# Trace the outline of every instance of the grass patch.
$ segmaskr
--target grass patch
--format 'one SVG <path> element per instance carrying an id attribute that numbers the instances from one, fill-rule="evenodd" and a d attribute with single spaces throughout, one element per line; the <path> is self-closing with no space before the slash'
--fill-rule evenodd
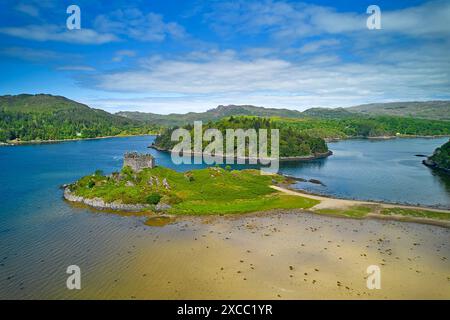
<path id="1" fill-rule="evenodd" d="M 156 167 L 136 173 L 127 168 L 122 169 L 122 171 L 105 176 L 100 172 L 82 178 L 70 186 L 73 193 L 86 198 L 101 198 L 106 202 L 119 201 L 126 204 L 148 204 L 150 209 L 157 203 L 169 204 L 171 208 L 166 212 L 173 214 L 189 214 L 194 215 L 244 213 L 277 209 L 310 208 L 319 203 L 319 201 L 299 196 L 285 195 L 271 188 L 274 183 L 288 183 L 284 177 L 277 175 L 261 175 L 259 170 L 228 170 L 217 167 L 213 167 L 185 172 L 179 172 L 163 167 Z"/>
<path id="2" fill-rule="evenodd" d="M 341 209 L 323 209 L 315 210 L 314 212 L 322 214 L 326 214 L 333 215 L 343 216 L 355 218 L 361 218 L 365 216 L 369 213 L 373 211 L 373 208 L 365 206 L 354 206 L 349 208 Z"/>
<path id="3" fill-rule="evenodd" d="M 161 216 L 155 216 L 157 217 L 152 217 L 148 218 L 144 224 L 149 226 L 156 227 L 162 227 L 172 223 L 176 220 L 175 219 L 170 217 Z"/>
<path id="4" fill-rule="evenodd" d="M 196 215 L 217 214 L 232 214 L 245 213 L 278 209 L 293 209 L 298 208 L 307 209 L 312 207 L 319 203 L 320 201 L 303 197 L 279 194 L 275 194 L 267 197 L 258 197 L 250 199 L 236 199 L 232 201 L 209 200 L 199 201 L 187 201 L 176 205 L 168 212 L 175 214 L 192 214 Z"/>
<path id="5" fill-rule="evenodd" d="M 450 220 L 450 212 L 440 212 L 428 210 L 420 209 L 395 208 L 385 208 L 381 210 L 381 214 L 386 215 L 398 215 L 415 217 L 428 218 L 443 220 Z"/>

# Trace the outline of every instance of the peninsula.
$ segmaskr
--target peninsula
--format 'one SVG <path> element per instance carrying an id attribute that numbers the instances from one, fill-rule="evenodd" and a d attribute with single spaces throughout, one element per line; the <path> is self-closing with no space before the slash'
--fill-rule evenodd
<path id="1" fill-rule="evenodd" d="M 450 227 L 450 211 L 418 207 L 361 201 L 336 199 L 311 195 L 288 189 L 295 180 L 281 175 L 261 175 L 258 170 L 233 170 L 229 167 L 211 167 L 183 172 L 179 172 L 157 165 L 151 155 L 131 153 L 125 155 L 123 169 L 106 176 L 100 170 L 64 187 L 64 198 L 69 201 L 80 203 L 98 209 L 152 216 L 164 214 L 169 216 L 186 215 L 212 215 L 237 214 L 278 210 L 299 209 L 320 214 L 357 218 L 371 217 L 375 218 L 403 220 L 434 224 Z"/>

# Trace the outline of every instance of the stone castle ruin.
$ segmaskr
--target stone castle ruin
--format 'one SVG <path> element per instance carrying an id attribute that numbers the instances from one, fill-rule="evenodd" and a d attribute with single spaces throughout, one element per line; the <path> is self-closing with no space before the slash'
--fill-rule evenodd
<path id="1" fill-rule="evenodd" d="M 123 167 L 127 166 L 131 167 L 132 171 L 138 172 L 144 169 L 149 168 L 154 168 L 155 166 L 155 160 L 153 156 L 149 154 L 140 154 L 136 152 L 125 153 L 124 158 Z"/>

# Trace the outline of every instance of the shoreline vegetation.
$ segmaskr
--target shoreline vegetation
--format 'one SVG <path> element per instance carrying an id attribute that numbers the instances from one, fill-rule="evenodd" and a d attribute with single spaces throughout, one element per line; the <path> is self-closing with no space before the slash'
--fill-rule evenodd
<path id="1" fill-rule="evenodd" d="M 102 136 L 86 138 L 70 138 L 66 139 L 44 140 L 17 141 L 0 142 L 0 146 L 11 146 L 30 145 L 47 144 L 67 142 L 76 141 L 95 140 L 99 139 L 118 138 L 126 137 L 145 136 L 157 136 L 159 135 L 158 131 L 153 133 L 133 134 L 122 134 L 110 136 Z M 370 140 L 378 140 L 401 139 L 412 139 L 416 138 L 433 139 L 448 137 L 450 138 L 450 135 L 434 135 L 428 136 L 416 135 L 396 135 L 394 136 L 366 137 L 363 136 L 359 137 L 335 138 L 326 138 L 325 141 L 328 142 L 335 142 L 349 140 L 365 139 Z M 149 145 L 148 147 L 162 152 L 170 152 L 170 151 L 159 148 L 153 145 Z"/>
<path id="2" fill-rule="evenodd" d="M 84 141 L 113 138 L 135 137 L 138 136 L 157 136 L 159 135 L 158 131 L 153 133 L 133 134 L 121 134 L 110 136 L 102 136 L 86 138 L 70 138 L 66 139 L 44 140 L 17 141 L 0 142 L 0 146 L 11 146 L 30 145 L 47 144 L 68 142 L 75 141 Z M 394 136 L 366 137 L 363 136 L 359 137 L 335 138 L 325 138 L 324 140 L 327 142 L 335 142 L 349 140 L 365 139 L 370 140 L 378 140 L 401 139 L 412 139 L 416 138 L 433 139 L 448 137 L 450 138 L 450 135 L 433 135 L 429 136 L 417 135 L 396 135 Z M 171 152 L 157 147 L 153 145 L 149 145 L 148 147 L 162 152 Z M 312 160 L 316 158 L 306 159 L 307 160 Z"/>
<path id="3" fill-rule="evenodd" d="M 437 170 L 443 172 L 447 174 L 450 174 L 450 139 L 449 141 L 440 147 L 437 148 L 433 153 L 433 155 L 422 161 L 423 164 L 435 170 Z"/>
<path id="4" fill-rule="evenodd" d="M 121 172 L 106 176 L 99 172 L 83 178 L 72 184 L 64 186 L 64 197 L 67 201 L 85 205 L 91 208 L 129 215 L 143 215 L 148 217 L 147 223 L 158 217 L 171 219 L 178 216 L 227 215 L 246 214 L 294 209 L 304 212 L 340 217 L 360 219 L 368 218 L 387 219 L 437 225 L 450 228 L 450 210 L 367 201 L 340 199 L 310 194 L 297 190 L 290 189 L 293 179 L 281 175 L 261 176 L 257 170 L 234 170 L 212 167 L 180 173 L 164 167 L 157 167 L 136 173 L 125 167 Z"/>
<path id="5" fill-rule="evenodd" d="M 141 134 L 121 134 L 109 136 L 104 136 L 85 138 L 70 138 L 66 139 L 44 140 L 40 140 L 20 141 L 16 141 L 0 142 L 0 146 L 11 146 L 30 145 L 49 144 L 53 144 L 67 142 L 85 141 L 94 140 L 114 138 L 136 137 L 141 136 L 154 136 L 158 133 L 143 133 Z"/>
<path id="6" fill-rule="evenodd" d="M 332 155 L 334 153 L 330 150 L 322 153 L 318 153 L 309 155 L 301 156 L 279 157 L 279 161 L 283 162 L 294 161 L 306 161 L 318 159 L 325 158 Z M 154 144 L 152 144 L 147 147 L 161 152 L 172 153 L 172 151 L 159 147 Z M 202 156 L 200 155 L 207 156 L 212 156 L 212 154 L 203 152 L 201 153 L 197 153 L 192 151 L 185 156 Z M 245 157 L 240 157 L 233 155 L 234 160 L 238 159 L 247 160 L 256 159 L 247 156 Z M 226 158 L 229 156 L 226 154 L 218 154 L 214 156 L 223 156 L 221 157 Z M 261 160 L 273 160 L 273 158 L 264 158 Z M 257 162 L 261 158 L 256 158 Z"/>

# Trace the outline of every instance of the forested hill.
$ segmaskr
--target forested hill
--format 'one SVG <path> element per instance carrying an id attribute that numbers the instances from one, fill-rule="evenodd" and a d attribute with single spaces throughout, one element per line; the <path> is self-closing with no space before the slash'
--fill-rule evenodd
<path id="1" fill-rule="evenodd" d="M 0 96 L 0 142 L 12 141 L 53 140 L 79 138 L 90 138 L 104 136 L 112 136 L 122 134 L 129 134 L 148 133 L 151 127 L 147 124 L 111 114 L 105 111 L 92 108 L 64 97 L 45 94 L 32 95 L 28 94 Z"/>

